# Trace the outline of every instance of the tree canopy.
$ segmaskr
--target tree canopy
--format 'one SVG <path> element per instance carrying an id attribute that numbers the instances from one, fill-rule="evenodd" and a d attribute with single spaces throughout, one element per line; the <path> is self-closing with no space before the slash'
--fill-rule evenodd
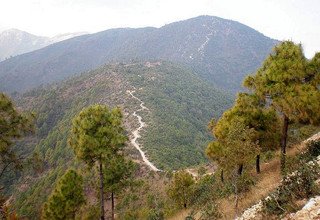
<path id="1" fill-rule="evenodd" d="M 233 107 L 226 111 L 224 113 L 220 119 L 216 122 L 214 120 L 209 123 L 209 128 L 216 139 L 208 145 L 206 153 L 212 159 L 218 162 L 223 167 L 226 165 L 231 166 L 230 160 L 237 161 L 237 165 L 245 164 L 251 158 L 253 154 L 259 155 L 261 151 L 265 151 L 274 149 L 278 146 L 279 134 L 279 121 L 277 113 L 271 108 L 265 106 L 265 102 L 257 96 L 253 94 L 239 93 Z M 240 162 L 241 156 L 244 151 L 243 160 Z M 232 157 L 236 157 L 233 160 Z"/>
<path id="2" fill-rule="evenodd" d="M 190 204 L 191 198 L 193 194 L 193 188 L 192 188 L 195 182 L 191 174 L 190 174 L 185 171 L 180 171 L 176 173 L 175 172 L 173 179 L 173 180 L 168 189 L 168 193 L 169 197 L 173 199 L 176 203 L 177 204 L 183 206 L 185 209 Z"/>
<path id="3" fill-rule="evenodd" d="M 103 174 L 105 186 L 105 191 L 111 194 L 111 216 L 113 220 L 115 216 L 114 208 L 115 210 L 115 194 L 119 194 L 120 193 L 133 182 L 132 176 L 135 169 L 134 164 L 131 160 L 127 160 L 123 155 L 117 155 L 103 162 L 106 167 L 106 169 L 104 169 Z"/>
<path id="4" fill-rule="evenodd" d="M 122 148 L 127 138 L 124 133 L 124 130 L 122 126 L 122 114 L 119 108 L 115 108 L 111 110 L 106 106 L 102 105 L 94 105 L 82 110 L 73 120 L 73 124 L 69 139 L 69 144 L 73 149 L 77 157 L 90 165 L 97 161 L 107 159 Z"/>
<path id="5" fill-rule="evenodd" d="M 290 41 L 284 41 L 274 48 L 274 52 L 268 57 L 254 75 L 249 76 L 245 79 L 244 84 L 247 88 L 251 89 L 257 96 L 269 103 L 272 107 L 283 115 L 283 120 L 281 144 L 282 154 L 281 160 L 282 170 L 285 166 L 285 161 L 287 138 L 288 126 L 290 121 L 307 124 L 319 124 L 320 120 L 320 114 L 319 110 L 320 102 L 319 77 L 320 71 L 319 53 L 310 61 L 305 58 L 301 45 L 297 45 Z"/>
<path id="6" fill-rule="evenodd" d="M 320 115 L 318 109 L 320 105 L 319 78 L 320 71 L 319 70 L 320 63 L 319 58 L 320 57 L 319 52 L 310 62 L 305 58 L 301 45 L 297 45 L 290 41 L 285 41 L 274 48 L 274 52 L 267 58 L 255 74 L 247 77 L 244 82 L 244 85 L 250 89 L 261 98 L 269 100 L 274 108 L 285 115 L 291 120 L 299 122 L 316 124 L 319 123 Z"/>
<path id="7" fill-rule="evenodd" d="M 21 160 L 12 147 L 15 140 L 22 138 L 25 135 L 34 131 L 33 119 L 33 115 L 29 113 L 20 113 L 14 105 L 10 98 L 3 93 L 0 93 L 0 157 L 0 178 L 8 168 L 10 165 L 18 169 L 21 165 Z"/>
<path id="8" fill-rule="evenodd" d="M 237 118 L 230 121 L 230 127 L 228 127 L 224 137 L 210 143 L 209 144 L 206 150 L 208 156 L 213 159 L 218 159 L 218 163 L 222 168 L 230 171 L 237 167 L 241 167 L 253 158 L 258 153 L 259 149 L 257 138 L 257 132 L 252 128 L 250 128 Z"/>
<path id="9" fill-rule="evenodd" d="M 124 145 L 127 139 L 126 135 L 124 133 L 124 129 L 122 125 L 122 114 L 119 108 L 115 108 L 111 110 L 105 105 L 93 105 L 82 110 L 73 120 L 73 124 L 69 140 L 69 144 L 73 149 L 77 157 L 85 162 L 90 166 L 92 166 L 97 162 L 99 163 L 100 189 L 101 220 L 105 219 L 104 208 L 104 189 L 103 166 L 103 161 L 111 160 L 118 156 L 118 154 Z"/>
<path id="10" fill-rule="evenodd" d="M 77 172 L 73 170 L 69 170 L 59 179 L 58 183 L 53 191 L 50 196 L 48 200 L 44 205 L 43 210 L 43 216 L 42 214 L 43 219 L 56 220 L 75 219 L 77 210 L 79 210 L 80 206 L 85 203 L 85 200 L 83 192 L 83 181 L 81 176 L 77 174 Z"/>

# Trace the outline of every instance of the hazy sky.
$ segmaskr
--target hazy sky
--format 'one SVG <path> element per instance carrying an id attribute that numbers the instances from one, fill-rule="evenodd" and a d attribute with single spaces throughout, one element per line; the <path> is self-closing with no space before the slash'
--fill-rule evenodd
<path id="1" fill-rule="evenodd" d="M 281 40 L 290 39 L 303 44 L 306 53 L 308 57 L 313 56 L 315 51 L 320 51 L 320 0 L 0 0 L 0 30 L 11 28 L 17 28 L 38 35 L 51 36 L 63 33 L 83 31 L 94 32 L 116 27 L 136 27 L 153 26 L 158 27 L 171 22 L 185 19 L 201 15 L 213 15 L 238 21 L 247 25 L 257 30 L 270 37 Z"/>

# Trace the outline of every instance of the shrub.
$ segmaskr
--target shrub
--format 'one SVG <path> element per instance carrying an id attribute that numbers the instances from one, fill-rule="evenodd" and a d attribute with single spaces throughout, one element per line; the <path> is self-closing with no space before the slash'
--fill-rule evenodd
<path id="1" fill-rule="evenodd" d="M 263 201 L 264 210 L 266 214 L 280 215 L 288 211 L 291 211 L 295 209 L 294 201 L 298 199 L 309 198 L 317 192 L 317 187 L 315 184 L 315 180 L 319 177 L 320 171 L 319 166 L 316 162 L 312 161 L 308 163 L 300 163 L 299 169 L 284 177 L 279 187 Z"/>
<path id="2" fill-rule="evenodd" d="M 320 155 L 320 141 L 312 141 L 308 143 L 307 146 L 307 151 L 306 153 L 310 156 L 314 158 Z"/>

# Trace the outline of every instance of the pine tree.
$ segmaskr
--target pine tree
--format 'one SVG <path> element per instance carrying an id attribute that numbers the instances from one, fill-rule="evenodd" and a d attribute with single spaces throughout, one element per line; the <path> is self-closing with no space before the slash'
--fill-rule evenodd
<path id="1" fill-rule="evenodd" d="M 185 209 L 188 206 L 193 194 L 193 186 L 195 182 L 191 174 L 190 174 L 185 171 L 180 171 L 176 173 L 175 172 L 173 179 L 173 180 L 169 187 L 167 192 L 169 197 L 174 200 L 177 204 L 183 206 Z"/>
<path id="2" fill-rule="evenodd" d="M 116 108 L 109 110 L 108 106 L 100 105 L 94 105 L 84 109 L 74 118 L 71 133 L 68 142 L 73 149 L 77 157 L 92 167 L 98 162 L 99 167 L 100 183 L 100 191 L 101 219 L 105 220 L 104 209 L 104 190 L 103 167 L 103 161 L 109 160 L 116 156 L 119 151 L 124 145 L 127 139 L 124 133 L 124 130 L 122 124 L 122 115 L 120 109 Z"/>
<path id="3" fill-rule="evenodd" d="M 259 151 L 256 157 L 256 170 L 258 174 L 260 171 L 260 152 L 265 152 L 269 150 L 273 150 L 277 148 L 280 138 L 280 128 L 279 130 L 280 119 L 277 114 L 275 110 L 269 106 L 266 106 L 265 100 L 262 100 L 257 96 L 255 94 L 239 93 L 236 102 L 234 106 L 230 111 L 229 116 L 229 120 L 235 116 L 241 118 L 245 126 L 256 131 L 256 140 L 259 144 Z"/>
<path id="4" fill-rule="evenodd" d="M 309 62 L 304 56 L 301 45 L 297 45 L 290 41 L 285 41 L 274 48 L 274 52 L 265 60 L 262 66 L 255 74 L 246 78 L 244 82 L 244 85 L 253 91 L 256 95 L 270 103 L 273 108 L 282 114 L 283 125 L 282 125 L 281 148 L 281 163 L 282 171 L 285 167 L 285 161 L 288 127 L 290 121 L 315 124 L 319 123 L 320 116 L 319 111 L 320 102 L 319 81 L 319 69 L 317 68 L 319 65 L 319 55 L 316 55 L 314 59 Z"/>
<path id="5" fill-rule="evenodd" d="M 217 158 L 220 167 L 227 175 L 228 182 L 232 185 L 234 189 L 235 199 L 235 209 L 237 214 L 238 209 L 239 193 L 247 187 L 242 182 L 241 179 L 246 176 L 242 175 L 243 171 L 244 165 L 253 159 L 259 150 L 259 147 L 257 139 L 259 133 L 253 128 L 249 128 L 241 117 L 233 116 L 231 120 L 227 121 L 224 113 L 223 116 L 214 127 L 219 132 L 215 133 L 219 138 L 209 144 L 206 150 L 207 155 L 212 159 L 216 160 Z"/>
<path id="6" fill-rule="evenodd" d="M 48 201 L 44 204 L 43 211 L 42 215 L 43 219 L 54 220 L 75 219 L 77 210 L 79 210 L 80 206 L 85 203 L 85 200 L 83 192 L 83 182 L 82 177 L 78 175 L 76 171 L 72 170 L 68 170 L 59 180 L 57 185 L 49 197 Z"/>
<path id="7" fill-rule="evenodd" d="M 31 114 L 24 114 L 18 111 L 14 105 L 10 98 L 3 93 L 0 93 L 0 179 L 3 175 L 9 168 L 11 166 L 16 169 L 21 168 L 21 158 L 18 157 L 16 152 L 12 148 L 14 141 L 34 131 L 34 127 L 33 120 L 34 116 Z"/>
<path id="8" fill-rule="evenodd" d="M 108 168 L 104 170 L 105 191 L 110 193 L 111 195 L 111 216 L 113 220 L 114 218 L 114 207 L 115 209 L 114 202 L 115 196 L 118 192 L 119 193 L 129 186 L 132 181 L 132 177 L 134 170 L 134 165 L 132 161 L 128 160 L 127 160 L 121 155 L 117 155 L 117 156 L 106 161 L 104 163 L 106 166 Z"/>
<path id="9" fill-rule="evenodd" d="M 227 146 L 226 142 L 230 141 L 231 135 L 230 131 L 238 126 L 243 126 L 249 129 L 252 129 L 255 134 L 251 137 L 254 138 L 250 141 L 258 148 L 253 148 L 252 150 L 257 153 L 256 158 L 256 169 L 259 174 L 260 170 L 260 152 L 275 149 L 278 143 L 279 137 L 279 131 L 278 127 L 279 121 L 277 114 L 272 108 L 265 107 L 265 103 L 254 94 L 239 93 L 235 103 L 233 107 L 225 112 L 217 122 L 218 123 L 210 122 L 209 128 L 216 139 L 216 141 L 212 142 L 208 145 L 207 152 L 210 158 L 216 161 L 220 164 L 221 169 L 223 169 L 223 164 L 227 159 L 226 151 L 224 148 L 230 147 L 232 151 L 232 145 Z M 238 124 L 241 122 L 242 125 Z M 239 147 L 241 148 L 241 143 Z"/>
<path id="10" fill-rule="evenodd" d="M 253 129 L 246 126 L 240 118 L 235 117 L 234 119 L 229 122 L 229 127 L 226 128 L 225 135 L 224 139 L 218 138 L 213 142 L 208 145 L 206 152 L 209 157 L 213 159 L 217 157 L 223 157 L 219 159 L 221 167 L 227 171 L 230 171 L 236 169 L 237 167 L 239 175 L 241 175 L 243 170 L 243 166 L 251 160 L 255 156 L 259 149 L 259 146 L 257 140 L 257 132 Z M 221 123 L 221 120 L 217 123 Z"/>

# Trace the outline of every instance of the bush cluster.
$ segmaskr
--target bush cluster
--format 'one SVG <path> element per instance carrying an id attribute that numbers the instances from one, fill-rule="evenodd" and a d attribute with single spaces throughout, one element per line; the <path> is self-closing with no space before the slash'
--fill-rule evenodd
<path id="1" fill-rule="evenodd" d="M 280 186 L 263 201 L 264 213 L 271 215 L 281 215 L 288 211 L 293 211 L 298 208 L 295 202 L 297 200 L 311 197 L 319 190 L 314 181 L 320 177 L 320 171 L 319 166 L 316 161 L 312 161 L 308 163 L 301 163 L 300 168 L 294 172 L 284 177 Z"/>

